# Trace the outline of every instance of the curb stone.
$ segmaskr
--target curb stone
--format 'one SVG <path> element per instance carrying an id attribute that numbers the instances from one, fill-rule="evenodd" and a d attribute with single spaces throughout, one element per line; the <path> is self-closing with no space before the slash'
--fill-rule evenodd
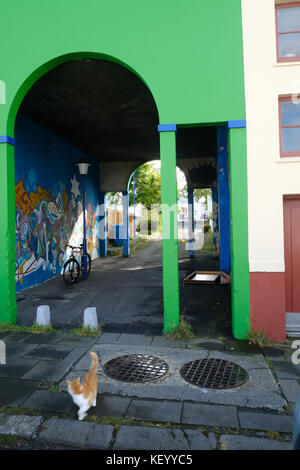
<path id="1" fill-rule="evenodd" d="M 40 430 L 38 438 L 40 440 L 45 440 L 58 443 L 86 448 L 92 448 L 105 450 L 109 448 L 114 429 L 112 425 L 107 425 L 95 423 L 80 421 L 69 419 L 50 418 L 43 423 Z"/>
<path id="2" fill-rule="evenodd" d="M 42 416 L 15 415 L 8 415 L 0 414 L 0 434 L 4 434 L 17 436 L 27 438 L 31 438 L 37 430 L 41 424 L 43 419 Z"/>

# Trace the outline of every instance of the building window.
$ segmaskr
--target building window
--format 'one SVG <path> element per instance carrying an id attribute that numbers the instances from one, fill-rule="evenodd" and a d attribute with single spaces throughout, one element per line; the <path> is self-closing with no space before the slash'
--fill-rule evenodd
<path id="1" fill-rule="evenodd" d="M 281 4 L 276 6 L 277 42 L 277 58 L 279 62 L 294 61 L 300 61 L 300 2 L 287 4 Z"/>
<path id="2" fill-rule="evenodd" d="M 280 132 L 280 137 L 281 157 L 300 156 L 300 101 L 294 100 L 290 97 L 288 98 L 280 98 L 279 103 Z"/>

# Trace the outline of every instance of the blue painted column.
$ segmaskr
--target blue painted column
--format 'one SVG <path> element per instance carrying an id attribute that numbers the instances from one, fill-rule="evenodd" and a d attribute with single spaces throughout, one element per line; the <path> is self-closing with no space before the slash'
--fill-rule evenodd
<path id="1" fill-rule="evenodd" d="M 218 186 L 216 183 L 216 185 L 212 187 L 212 202 L 213 224 L 213 238 L 214 256 L 217 257 L 219 256 L 219 211 L 218 190 Z"/>
<path id="2" fill-rule="evenodd" d="M 189 257 L 195 257 L 195 242 L 194 231 L 195 227 L 194 218 L 194 189 L 192 188 L 188 188 L 188 225 L 189 247 Z"/>
<path id="3" fill-rule="evenodd" d="M 129 193 L 126 189 L 126 191 L 122 191 L 122 195 L 123 215 L 122 236 L 123 240 L 123 256 L 127 258 L 130 254 L 130 250 L 129 231 Z"/>
<path id="4" fill-rule="evenodd" d="M 99 201 L 100 205 L 99 210 L 99 248 L 100 246 L 99 253 L 101 257 L 103 257 L 107 256 L 107 250 L 108 246 L 107 241 L 107 218 L 106 197 L 106 192 L 102 191 L 101 190 Z"/>
<path id="5" fill-rule="evenodd" d="M 219 205 L 219 221 L 220 229 L 219 233 L 220 237 L 219 245 L 220 253 L 220 270 L 228 274 L 231 272 L 230 243 L 230 202 L 229 183 L 228 160 L 228 135 L 227 126 L 221 126 L 217 128 L 217 145 L 218 179 Z"/>
<path id="6" fill-rule="evenodd" d="M 82 175 L 83 195 L 83 279 L 87 279 L 87 250 L 86 229 L 86 175 Z"/>

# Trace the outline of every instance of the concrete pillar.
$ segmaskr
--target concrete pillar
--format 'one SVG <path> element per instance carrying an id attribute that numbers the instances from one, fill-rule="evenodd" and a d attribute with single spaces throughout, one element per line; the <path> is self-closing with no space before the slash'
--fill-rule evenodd
<path id="1" fill-rule="evenodd" d="M 130 254 L 130 250 L 129 229 L 129 193 L 126 189 L 126 191 L 122 191 L 122 195 L 123 215 L 122 236 L 123 240 L 123 256 L 127 258 Z"/>
<path id="2" fill-rule="evenodd" d="M 213 238 L 214 256 L 217 257 L 219 256 L 219 213 L 218 192 L 218 187 L 217 185 L 212 187 L 212 202 L 213 224 Z"/>
<path id="3" fill-rule="evenodd" d="M 220 270 L 228 274 L 229 274 L 231 269 L 230 254 L 230 203 L 229 184 L 228 161 L 228 144 L 227 127 L 223 126 L 217 127 L 217 144 L 218 178 L 219 207 L 220 241 Z"/>
<path id="4" fill-rule="evenodd" d="M 1 203 L 0 218 L 0 242 L 2 254 L 0 264 L 0 296 L 1 300 L 0 307 L 0 321 L 16 323 L 17 317 L 15 278 L 15 244 L 16 240 L 15 229 L 15 178 L 14 155 L 14 140 L 5 136 L 0 136 L 0 199 Z M 18 197 L 22 198 L 21 193 Z"/>
<path id="5" fill-rule="evenodd" d="M 107 218 L 106 197 L 106 192 L 102 191 L 101 190 L 99 201 L 100 205 L 99 210 L 99 249 L 99 253 L 101 257 L 103 257 L 107 256 Z"/>
<path id="6" fill-rule="evenodd" d="M 195 236 L 194 234 L 195 230 L 194 209 L 194 189 L 192 188 L 188 188 L 188 221 L 189 243 L 189 257 L 193 258 L 194 256 L 195 258 Z"/>
<path id="7" fill-rule="evenodd" d="M 162 221 L 163 270 L 163 289 L 164 311 L 164 333 L 167 333 L 179 325 L 180 319 L 179 287 L 178 252 L 177 202 L 176 158 L 176 125 L 159 125 L 158 129 L 160 133 L 161 182 Z"/>

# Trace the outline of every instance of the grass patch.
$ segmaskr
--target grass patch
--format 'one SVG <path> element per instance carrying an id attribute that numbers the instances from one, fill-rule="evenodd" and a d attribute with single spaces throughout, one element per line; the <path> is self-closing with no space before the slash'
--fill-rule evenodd
<path id="1" fill-rule="evenodd" d="M 109 425 L 113 425 L 116 430 L 119 430 L 121 426 L 128 425 L 126 426 L 134 425 L 152 427 L 168 428 L 177 427 L 171 423 L 165 423 L 150 421 L 146 421 L 133 418 L 112 417 L 104 416 L 99 417 L 94 415 L 89 415 L 84 418 L 84 422 L 85 421 Z"/>
<path id="2" fill-rule="evenodd" d="M 8 445 L 13 446 L 11 445 L 17 446 L 20 442 L 20 438 L 16 436 L 11 435 L 7 435 L 3 434 L 4 435 L 0 435 L 0 444 L 3 445 Z"/>
<path id="3" fill-rule="evenodd" d="M 40 410 L 25 408 L 17 407 L 19 408 L 9 408 L 4 406 L 0 408 L 0 412 L 1 414 L 10 415 L 25 415 L 36 416 L 40 416 Z"/>
<path id="4" fill-rule="evenodd" d="M 19 331 L 31 333 L 36 334 L 52 332 L 52 333 L 56 333 L 59 331 L 55 329 L 50 325 L 46 326 L 39 325 L 36 323 L 29 327 L 27 326 L 21 326 L 8 322 L 0 322 L 0 332 L 4 332 L 8 331 L 13 332 L 19 332 Z"/>
<path id="5" fill-rule="evenodd" d="M 266 357 L 264 359 L 268 366 L 273 372 L 274 374 L 274 367 L 272 361 Z"/>
<path id="6" fill-rule="evenodd" d="M 100 335 L 102 331 L 100 324 L 97 328 L 84 327 L 83 325 L 79 328 L 73 329 L 68 331 L 68 333 L 73 334 L 80 336 L 92 336 L 96 337 Z"/>
<path id="7" fill-rule="evenodd" d="M 194 338 L 195 336 L 192 329 L 191 325 L 185 320 L 183 316 L 181 316 L 180 319 L 180 325 L 172 330 L 171 332 L 166 335 L 166 337 L 170 340 L 188 340 Z"/>
<path id="8" fill-rule="evenodd" d="M 278 432 L 269 430 L 269 431 L 266 432 L 266 438 L 276 440 L 282 440 L 282 438 Z"/>
<path id="9" fill-rule="evenodd" d="M 293 411 L 290 405 L 288 404 L 286 405 L 283 406 L 283 407 L 288 414 L 293 414 Z"/>
<path id="10" fill-rule="evenodd" d="M 273 346 L 274 344 L 271 339 L 267 337 L 263 331 L 254 331 L 250 330 L 248 334 L 248 339 L 251 344 L 255 344 L 261 347 L 264 347 Z"/>

